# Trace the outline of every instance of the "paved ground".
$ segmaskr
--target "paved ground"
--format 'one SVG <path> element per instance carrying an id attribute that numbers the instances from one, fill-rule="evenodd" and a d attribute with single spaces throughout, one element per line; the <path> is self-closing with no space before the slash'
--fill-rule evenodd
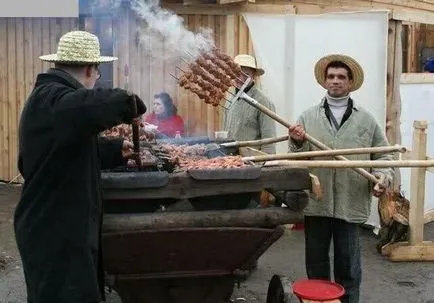
<path id="1" fill-rule="evenodd" d="M 376 239 L 368 230 L 362 229 L 363 281 L 361 296 L 361 303 L 375 303 L 379 302 L 392 303 L 434 303 L 434 263 L 393 263 L 376 253 L 375 247 Z M 265 302 L 268 283 L 273 274 L 286 275 L 290 280 L 294 280 L 305 277 L 304 264 L 304 242 L 303 233 L 299 231 L 289 231 L 262 256 L 259 262 L 258 269 L 235 291 L 234 296 L 247 298 L 247 302 Z M 20 261 L 16 249 L 12 231 L 12 214 L 19 195 L 19 187 L 0 184 L 0 303 L 26 303 L 25 289 Z M 426 238 L 434 241 L 434 223 L 426 226 Z M 114 294 L 110 294 L 106 303 L 120 303 L 119 298 Z"/>

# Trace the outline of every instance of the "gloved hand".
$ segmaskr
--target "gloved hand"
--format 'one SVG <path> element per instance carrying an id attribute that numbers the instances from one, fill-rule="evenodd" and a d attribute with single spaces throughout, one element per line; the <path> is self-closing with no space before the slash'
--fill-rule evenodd
<path id="1" fill-rule="evenodd" d="M 145 104 L 144 104 L 143 100 L 141 100 L 139 96 L 130 91 L 127 91 L 127 94 L 136 102 L 137 114 L 134 118 L 139 117 L 145 113 L 146 113 L 147 109 Z"/>

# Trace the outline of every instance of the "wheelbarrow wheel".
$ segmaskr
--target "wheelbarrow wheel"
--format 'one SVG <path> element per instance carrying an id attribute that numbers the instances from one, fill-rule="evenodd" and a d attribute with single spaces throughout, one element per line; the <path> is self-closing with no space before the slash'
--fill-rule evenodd
<path id="1" fill-rule="evenodd" d="M 293 298 L 293 294 L 291 286 L 291 282 L 288 278 L 277 275 L 273 275 L 273 276 L 269 283 L 267 294 L 267 299 L 266 303 L 283 303 L 298 302 L 290 299 Z"/>

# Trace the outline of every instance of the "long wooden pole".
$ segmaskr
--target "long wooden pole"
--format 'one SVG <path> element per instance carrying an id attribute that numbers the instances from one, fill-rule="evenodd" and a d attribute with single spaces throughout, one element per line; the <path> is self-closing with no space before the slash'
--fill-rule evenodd
<path id="1" fill-rule="evenodd" d="M 295 159 L 314 157 L 341 155 L 369 154 L 372 153 L 395 152 L 405 153 L 407 149 L 403 146 L 397 145 L 392 146 L 376 147 L 365 148 L 343 149 L 327 150 L 317 151 L 303 152 L 293 153 L 275 154 L 256 156 L 243 157 L 242 160 L 245 161 L 256 161 L 260 162 L 265 161 Z"/>
<path id="2" fill-rule="evenodd" d="M 241 98 L 251 105 L 258 109 L 262 112 L 266 114 L 276 121 L 280 123 L 287 128 L 291 127 L 291 124 L 278 115 L 249 96 L 246 93 L 241 94 Z M 356 166 L 351 168 L 375 184 L 378 183 L 378 179 L 376 177 L 365 170 Z M 318 148 L 322 150 L 331 150 L 331 148 L 324 144 L 313 137 L 306 133 L 305 138 L 311 143 Z M 333 157 L 339 160 L 349 161 L 348 159 L 340 155 L 336 155 Z"/>
<path id="3" fill-rule="evenodd" d="M 221 146 L 226 147 L 241 147 L 258 146 L 263 145 L 280 142 L 285 141 L 289 139 L 289 135 L 284 135 L 286 136 L 281 136 L 273 138 L 269 138 L 257 140 L 245 141 L 241 141 L 229 142 L 220 144 Z"/>
<path id="4" fill-rule="evenodd" d="M 304 221 L 303 212 L 295 212 L 283 207 L 268 207 L 270 208 L 259 209 L 204 211 L 196 212 L 192 211 L 180 212 L 166 212 L 147 214 L 108 214 L 104 216 L 103 225 L 104 232 L 114 232 L 118 231 L 152 229 L 199 227 L 272 227 L 279 225 L 299 223 Z"/>
<path id="5" fill-rule="evenodd" d="M 379 168 L 402 167 L 434 167 L 434 160 L 393 160 L 389 161 L 385 160 L 350 160 L 346 161 L 326 160 L 295 160 L 293 161 L 289 160 L 285 162 L 285 166 L 296 167 L 306 167 L 313 168 L 311 167 L 322 168 L 354 168 L 358 167 L 371 168 Z"/>

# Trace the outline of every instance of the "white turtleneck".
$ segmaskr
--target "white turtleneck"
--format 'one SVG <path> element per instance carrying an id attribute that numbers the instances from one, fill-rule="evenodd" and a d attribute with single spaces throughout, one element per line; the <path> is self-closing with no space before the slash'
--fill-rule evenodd
<path id="1" fill-rule="evenodd" d="M 348 105 L 349 95 L 342 97 L 340 97 L 336 98 L 331 96 L 327 93 L 326 95 L 327 101 L 331 111 L 337 122 L 340 126 L 343 117 L 346 111 Z M 334 124 L 332 123 L 333 128 L 334 128 Z"/>

